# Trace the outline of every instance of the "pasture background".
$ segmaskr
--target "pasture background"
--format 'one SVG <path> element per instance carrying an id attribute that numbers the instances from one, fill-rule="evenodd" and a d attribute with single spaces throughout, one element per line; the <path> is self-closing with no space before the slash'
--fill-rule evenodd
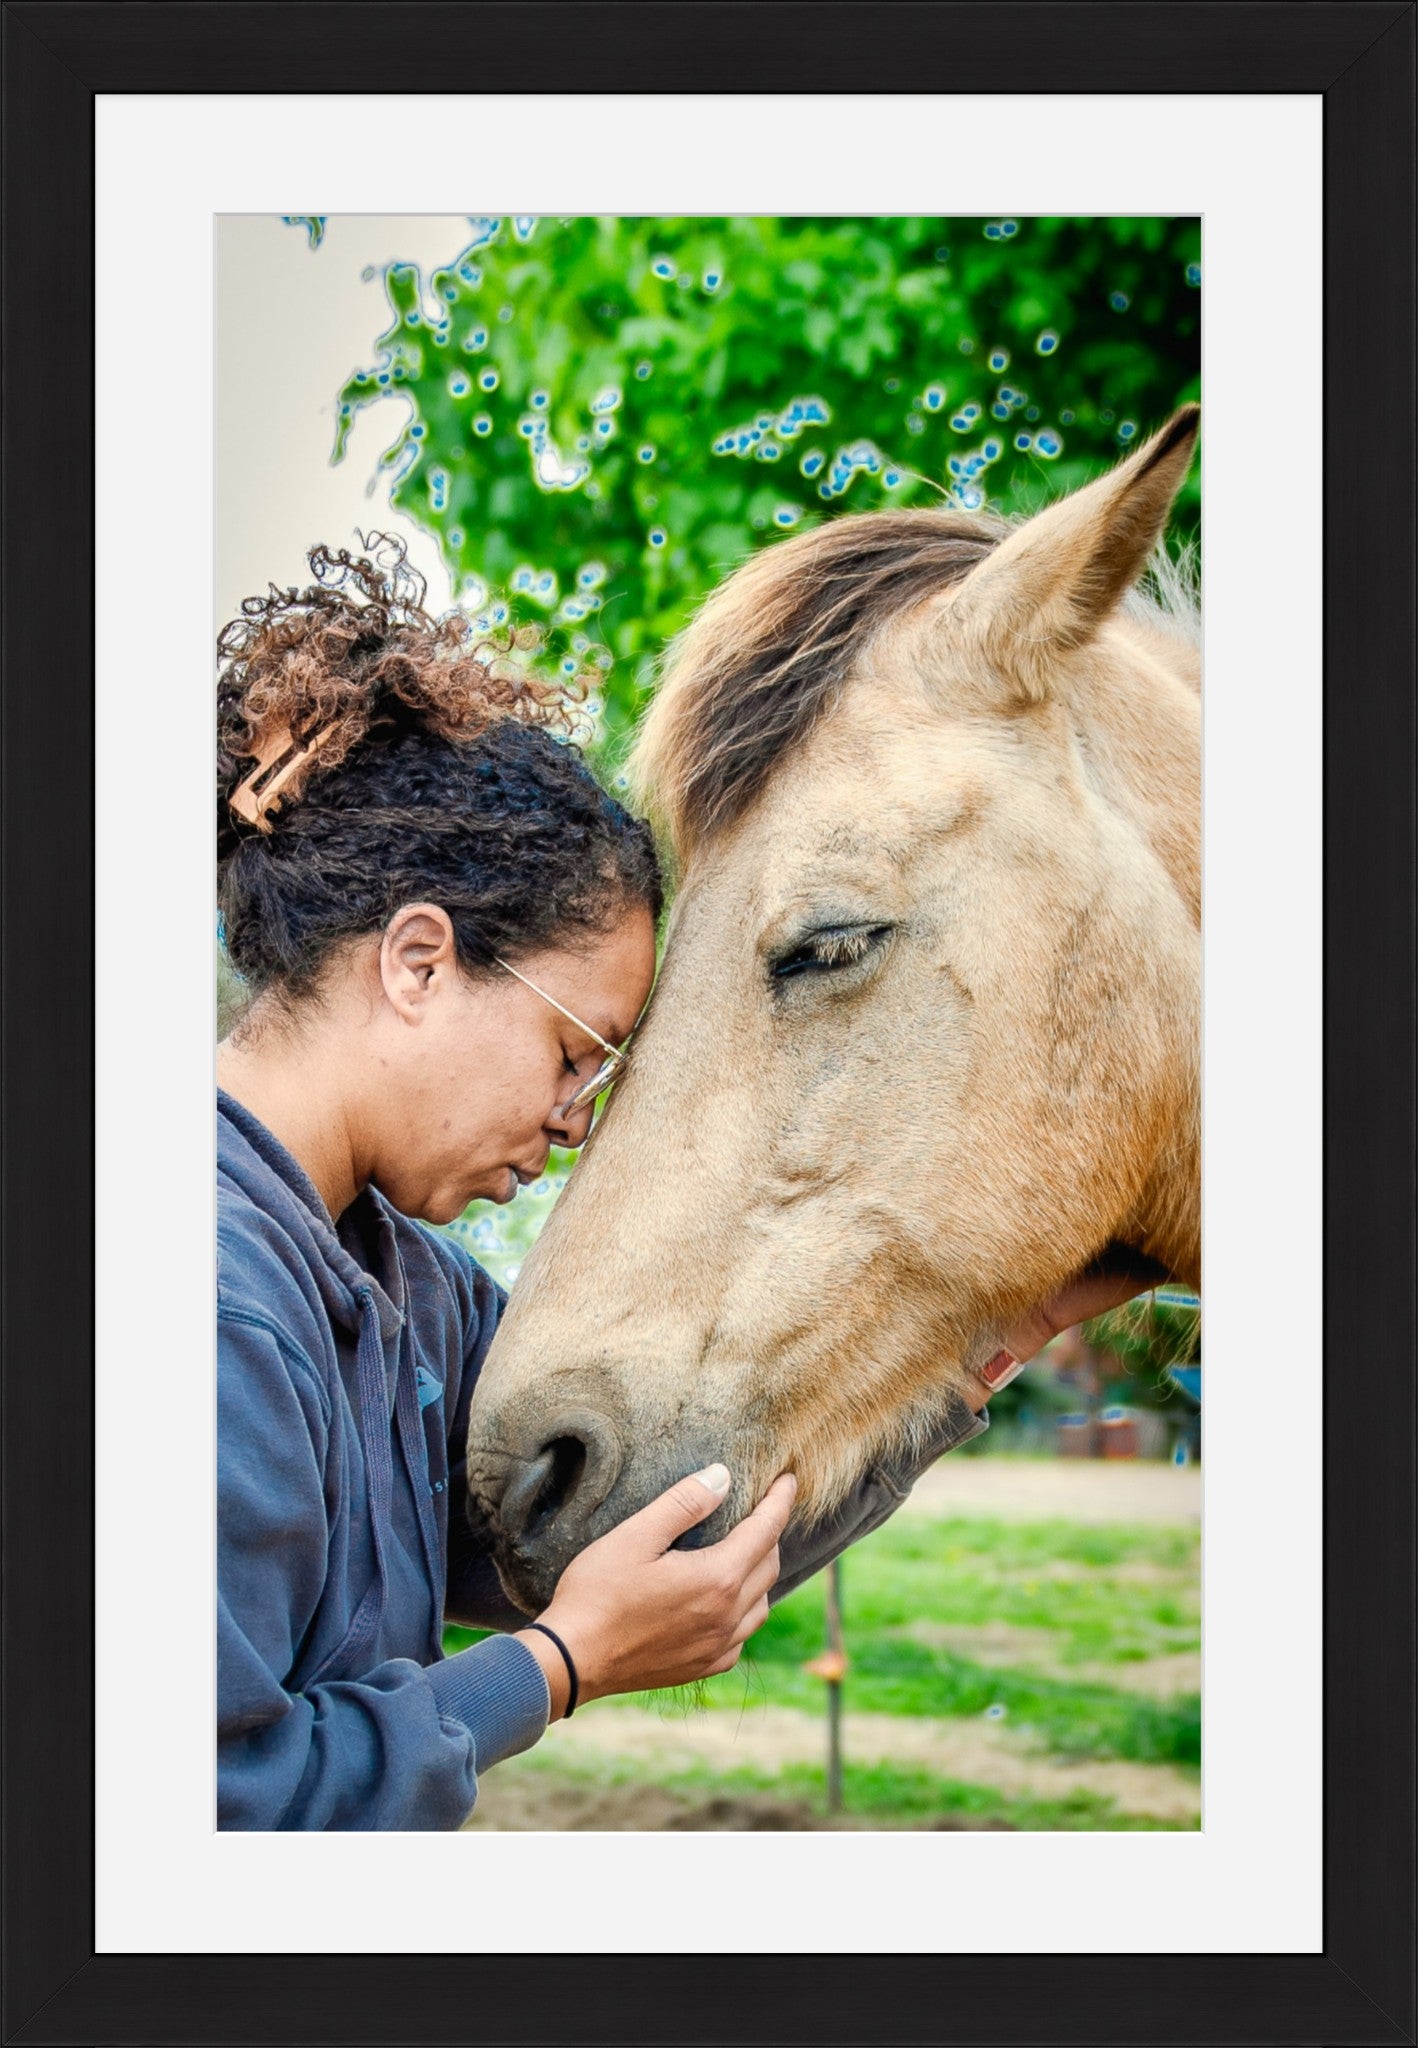
<path id="1" fill-rule="evenodd" d="M 826 1813 L 822 1682 L 803 1668 L 823 1647 L 824 1578 L 819 1576 L 775 1608 L 738 1669 L 706 1683 L 696 1700 L 672 1694 L 591 1703 L 531 1751 L 490 1773 L 469 1826 L 474 1828 L 725 1829 L 876 1828 L 1181 1829 L 1200 1823 L 1200 1472 L 1196 1466 L 954 1454 L 924 1478 L 898 1515 L 843 1557 L 845 1635 L 851 1661 L 844 1687 L 844 1812 Z M 450 1631 L 450 1646 L 473 1639 L 467 1631 Z"/>
<path id="2" fill-rule="evenodd" d="M 585 734 L 600 772 L 614 782 L 659 652 L 712 586 L 752 549 L 841 512 L 940 501 L 1024 513 L 1099 473 L 1200 388 L 1200 223 L 1193 219 L 541 219 L 537 218 L 226 217 L 218 225 L 217 622 L 267 583 L 303 583 L 306 547 L 353 545 L 371 527 L 404 535 L 436 609 L 458 601 L 514 659 L 535 659 L 585 690 Z M 1196 1469 L 1000 1457 L 1050 1440 L 1047 1360 L 991 1407 L 998 1420 L 981 1446 L 942 1462 L 901 1513 L 845 1559 L 847 1825 L 1194 1827 L 1199 1811 L 1199 1494 Z M 474 1826 L 810 1826 L 822 1823 L 821 1683 L 801 1668 L 822 1646 L 822 1580 L 787 1599 L 754 1641 L 751 1667 L 711 1683 L 697 1701 L 598 1702 L 487 1780 Z M 452 1232 L 507 1285 L 551 1208 L 571 1162 L 558 1156 L 511 1210 L 476 1204 Z M 1162 1311 L 1089 1333 L 1129 1360 L 1128 1396 L 1166 1402 L 1165 1360 L 1195 1351 L 1195 1335 Z M 1199 532 L 1199 464 L 1179 500 L 1169 546 L 1192 548 Z M 241 997 L 221 960 L 224 1016 Z"/>

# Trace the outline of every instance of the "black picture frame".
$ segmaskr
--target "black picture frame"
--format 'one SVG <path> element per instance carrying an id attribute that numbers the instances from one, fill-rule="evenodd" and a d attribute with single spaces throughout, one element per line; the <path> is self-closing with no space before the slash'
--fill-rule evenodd
<path id="1" fill-rule="evenodd" d="M 4 2043 L 1411 2043 L 1414 2038 L 1414 6 L 1396 0 L 410 0 L 392 11 L 345 0 L 10 0 L 3 8 L 3 1087 Z M 92 428 L 94 95 L 526 89 L 523 52 L 535 46 L 543 91 L 742 92 L 748 77 L 834 91 L 1295 93 L 1324 95 L 1325 413 L 1324 1951 L 1313 1955 L 1037 1955 L 1029 1952 L 1031 1901 L 1002 1900 L 1022 1952 L 1012 1956 L 95 1955 L 93 1898 L 93 971 L 80 928 L 93 922 Z M 57 559 L 72 573 L 62 651 L 55 644 L 51 594 Z"/>

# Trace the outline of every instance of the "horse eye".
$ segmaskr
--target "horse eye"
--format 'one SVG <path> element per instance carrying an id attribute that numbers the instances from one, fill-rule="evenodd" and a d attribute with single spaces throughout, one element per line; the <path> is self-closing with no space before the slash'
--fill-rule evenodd
<path id="1" fill-rule="evenodd" d="M 828 973 L 858 964 L 889 934 L 892 928 L 888 925 L 827 928 L 811 933 L 796 947 L 773 964 L 771 974 L 774 981 L 783 981 L 800 975 Z"/>

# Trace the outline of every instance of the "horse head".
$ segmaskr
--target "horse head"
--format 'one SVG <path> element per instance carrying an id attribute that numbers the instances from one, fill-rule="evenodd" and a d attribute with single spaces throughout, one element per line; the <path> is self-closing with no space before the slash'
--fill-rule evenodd
<path id="1" fill-rule="evenodd" d="M 827 1517 L 873 1463 L 922 1441 L 1020 1321 L 1039 1320 L 1102 1258 L 1152 1280 L 1199 1281 L 1200 665 L 1188 622 L 1135 592 L 1194 451 L 1194 407 L 1111 472 L 1013 528 L 944 510 L 847 516 L 760 552 L 720 586 L 675 647 L 638 744 L 638 771 L 681 869 L 658 986 L 608 1109 L 522 1274 L 474 1399 L 468 1472 L 513 1597 L 539 1608 L 572 1554 L 687 1471 L 719 1458 L 733 1471 L 732 1492 L 696 1539 L 722 1535 L 783 1468 L 798 1474 L 800 1520 Z"/>

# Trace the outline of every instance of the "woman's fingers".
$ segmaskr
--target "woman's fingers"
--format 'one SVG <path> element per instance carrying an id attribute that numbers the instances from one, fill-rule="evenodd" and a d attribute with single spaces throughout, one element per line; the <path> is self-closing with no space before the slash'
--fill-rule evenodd
<path id="1" fill-rule="evenodd" d="M 760 1597 L 751 1606 L 740 1621 L 732 1637 L 732 1642 L 739 1646 L 765 1622 L 770 1611 L 766 1597 Z"/>
<path id="2" fill-rule="evenodd" d="M 789 1473 L 777 1478 L 755 1510 L 728 1536 L 700 1556 L 708 1563 L 711 1559 L 721 1587 L 729 1600 L 733 1642 L 738 1642 L 767 1616 L 766 1595 L 778 1578 L 781 1565 L 778 1543 L 795 1499 L 796 1479 Z M 748 1626 L 746 1617 L 757 1612 L 759 1618 Z"/>
<path id="3" fill-rule="evenodd" d="M 782 1565 L 776 1543 L 772 1550 L 755 1566 L 742 1583 L 740 1595 L 740 1606 L 745 1609 L 753 1606 L 763 1599 L 777 1580 Z"/>
<path id="4" fill-rule="evenodd" d="M 722 1465 L 688 1476 L 587 1548 L 568 1566 L 546 1619 L 576 1643 L 584 1698 L 660 1684 L 678 1684 L 733 1668 L 743 1642 L 768 1616 L 767 1594 L 780 1573 L 779 1539 L 792 1511 L 797 1481 L 781 1474 L 750 1514 L 719 1543 L 685 1553 L 672 1548 L 677 1537 L 708 1518 L 727 1496 L 731 1477 Z"/>
<path id="5" fill-rule="evenodd" d="M 716 1546 L 723 1564 L 743 1578 L 769 1552 L 776 1547 L 790 1516 L 797 1491 L 796 1476 L 785 1472 L 776 1478 L 756 1507 Z"/>
<path id="6" fill-rule="evenodd" d="M 724 1464 L 713 1464 L 702 1471 L 681 1479 L 620 1526 L 622 1532 L 641 1540 L 647 1556 L 657 1556 L 669 1550 L 677 1538 L 705 1519 L 722 1503 L 730 1485 L 730 1474 Z"/>

